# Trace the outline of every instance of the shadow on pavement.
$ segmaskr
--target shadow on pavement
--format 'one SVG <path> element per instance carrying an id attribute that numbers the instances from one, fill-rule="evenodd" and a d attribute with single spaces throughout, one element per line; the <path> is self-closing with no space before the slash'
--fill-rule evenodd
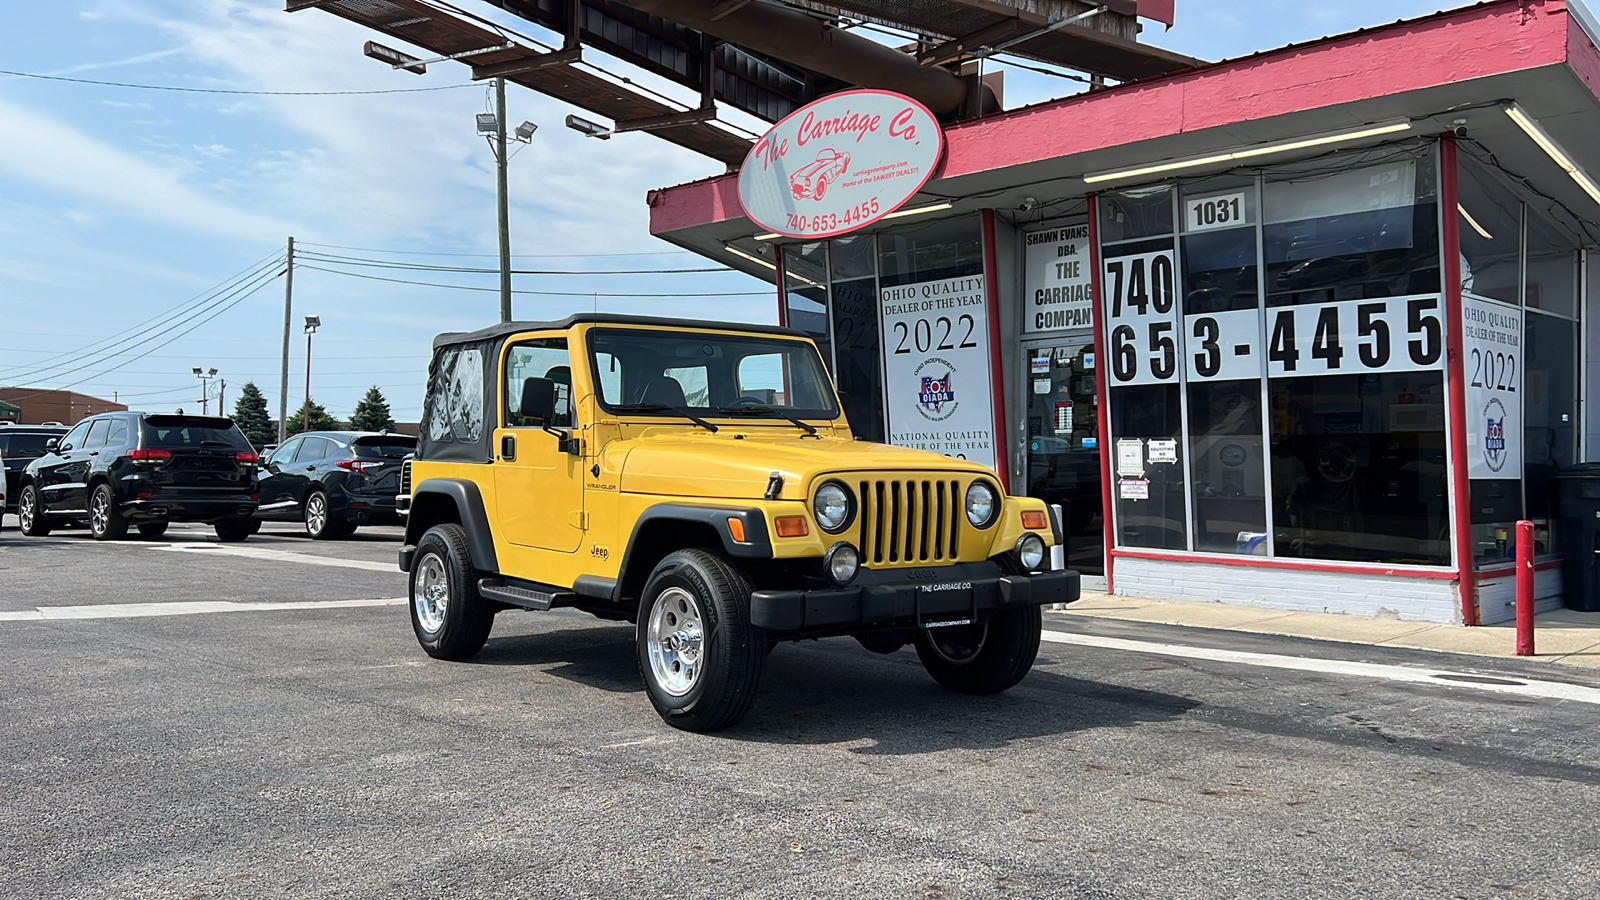
<path id="1" fill-rule="evenodd" d="M 1062 676 L 1036 667 L 1018 687 L 997 696 L 967 696 L 946 691 L 933 682 L 909 647 L 885 657 L 868 652 L 847 638 L 780 646 L 770 655 L 755 704 L 743 723 L 715 735 L 718 739 L 780 744 L 827 744 L 869 742 L 850 751 L 867 755 L 915 755 L 951 749 L 994 749 L 1018 742 L 1101 728 L 1123 727 L 1178 718 L 1202 704 L 1190 698 Z M 638 695 L 638 703 L 646 703 L 635 660 L 632 625 L 616 624 L 491 639 L 472 664 L 541 667 L 545 673 L 612 693 Z"/>

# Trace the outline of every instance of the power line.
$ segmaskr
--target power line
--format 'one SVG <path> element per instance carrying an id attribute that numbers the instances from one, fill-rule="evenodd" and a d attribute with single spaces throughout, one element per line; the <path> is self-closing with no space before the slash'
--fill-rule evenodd
<path id="1" fill-rule="evenodd" d="M 280 273 L 275 272 L 272 276 L 261 280 L 246 292 L 188 328 L 174 335 L 150 349 L 159 349 L 172 343 L 191 333 L 239 304 L 267 285 L 273 282 Z M 60 390 L 98 379 L 129 365 L 141 357 L 134 357 L 112 367 L 70 383 L 11 398 L 12 402 L 25 399 L 55 390 Z"/>
<path id="2" fill-rule="evenodd" d="M 498 254 L 478 253 L 456 253 L 433 251 L 414 251 L 359 247 L 297 241 L 297 246 L 317 247 L 394 255 L 413 255 L 473 258 L 498 258 Z M 513 254 L 513 259 L 567 259 L 681 255 L 698 255 L 689 250 L 681 250 L 579 254 Z"/>
<path id="3" fill-rule="evenodd" d="M 85 347 L 59 355 L 55 358 L 75 357 L 67 361 L 58 363 L 36 361 L 24 365 L 32 368 L 5 376 L 12 380 L 36 380 L 40 378 L 57 378 L 135 350 L 138 343 L 169 333 L 173 328 L 180 327 L 183 321 L 205 313 L 209 307 L 219 302 L 218 297 L 242 284 L 252 281 L 280 265 L 283 259 L 279 256 L 246 272 L 201 295 L 199 299 L 189 301 L 141 324 L 147 326 L 136 330 L 129 329 Z M 61 372 L 50 372 L 83 361 L 86 356 L 90 360 L 76 368 Z M 271 278 L 281 273 L 272 272 Z"/>
<path id="4" fill-rule="evenodd" d="M 547 291 L 513 290 L 513 294 L 568 297 L 645 298 L 696 298 L 758 296 L 774 296 L 770 291 L 749 292 L 658 293 L 617 293 L 581 291 L 577 292 L 553 292 Z M 297 268 L 307 269 L 356 278 L 403 284 L 470 291 L 499 293 L 499 288 L 479 287 L 404 280 L 349 272 L 306 265 L 297 265 Z"/>
<path id="5" fill-rule="evenodd" d="M 476 267 L 440 266 L 328 254 L 309 251 L 303 255 L 312 260 L 332 264 L 406 270 L 473 274 L 499 274 L 499 268 Z M 511 269 L 511 274 L 561 276 L 598 275 L 602 276 L 621 275 L 650 275 L 704 273 L 736 273 L 740 271 L 724 266 L 666 269 L 611 270 L 555 270 Z"/>
<path id="6" fill-rule="evenodd" d="M 0 70 L 0 75 L 73 83 L 138 89 L 196 93 L 265 96 L 352 96 L 440 91 L 476 86 L 470 83 L 403 89 L 362 90 L 356 91 L 266 91 L 198 88 L 103 81 L 5 70 Z"/>

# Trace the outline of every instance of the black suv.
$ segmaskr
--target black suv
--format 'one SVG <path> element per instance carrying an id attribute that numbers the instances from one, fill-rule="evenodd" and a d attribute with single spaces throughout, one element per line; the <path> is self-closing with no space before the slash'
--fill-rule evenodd
<path id="1" fill-rule="evenodd" d="M 69 430 L 65 425 L 20 425 L 0 422 L 0 455 L 4 461 L 4 491 L 5 505 L 4 512 L 16 513 L 22 473 L 29 463 L 47 452 L 47 443 L 52 438 L 59 438 Z"/>
<path id="2" fill-rule="evenodd" d="M 257 516 L 262 520 L 303 521 L 308 535 L 314 539 L 340 538 L 353 533 L 359 525 L 397 525 L 403 522 L 396 510 L 396 496 L 400 487 L 400 473 L 404 458 L 415 451 L 416 439 L 405 435 L 367 432 L 323 431 L 297 434 L 273 450 L 265 461 L 260 483 L 261 503 Z"/>
<path id="3" fill-rule="evenodd" d="M 257 528 L 253 517 L 258 504 L 257 456 L 246 438 L 228 417 L 114 412 L 83 419 L 63 437 L 48 444 L 46 453 L 28 464 L 21 478 L 18 513 L 22 530 L 27 535 L 46 535 L 56 523 L 86 520 L 95 539 L 120 539 L 132 524 L 146 537 L 160 536 L 172 520 L 211 523 L 220 541 L 242 541 Z"/>

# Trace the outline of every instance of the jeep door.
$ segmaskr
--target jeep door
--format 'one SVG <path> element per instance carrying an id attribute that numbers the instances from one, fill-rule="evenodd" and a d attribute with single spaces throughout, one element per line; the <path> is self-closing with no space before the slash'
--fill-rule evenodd
<path id="1" fill-rule="evenodd" d="M 501 359 L 500 427 L 496 430 L 494 472 L 497 517 L 496 530 L 512 544 L 568 553 L 577 551 L 584 533 L 583 458 L 563 451 L 558 436 L 545 430 L 545 426 L 563 432 L 575 430 L 570 361 L 565 336 L 520 340 L 507 346 Z M 555 420 L 540 425 L 522 416 L 519 408 L 524 380 L 533 376 L 555 381 Z"/>

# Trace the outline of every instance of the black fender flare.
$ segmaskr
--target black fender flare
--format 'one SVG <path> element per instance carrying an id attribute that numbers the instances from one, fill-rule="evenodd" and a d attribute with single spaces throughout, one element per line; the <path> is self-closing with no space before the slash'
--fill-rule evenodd
<path id="1" fill-rule="evenodd" d="M 684 503 L 668 502 L 649 507 L 637 518 L 621 563 L 616 584 L 611 586 L 611 599 L 622 602 L 624 585 L 630 582 L 631 567 L 637 563 L 635 552 L 640 545 L 639 536 L 649 526 L 663 522 L 681 522 L 709 526 L 720 536 L 723 551 L 733 558 L 752 559 L 772 559 L 773 549 L 764 511 L 758 508 L 731 506 L 709 506 Z M 745 538 L 743 542 L 735 540 L 728 524 L 730 517 L 742 522 Z"/>
<path id="2" fill-rule="evenodd" d="M 484 503 L 478 485 L 470 480 L 454 478 L 431 478 L 420 482 L 413 488 L 412 503 L 413 513 L 408 517 L 405 544 L 409 548 L 414 548 L 431 523 L 415 513 L 419 506 L 418 499 L 425 496 L 438 495 L 449 499 L 458 511 L 461 525 L 466 533 L 473 568 L 485 573 L 499 571 L 494 542 Z"/>

